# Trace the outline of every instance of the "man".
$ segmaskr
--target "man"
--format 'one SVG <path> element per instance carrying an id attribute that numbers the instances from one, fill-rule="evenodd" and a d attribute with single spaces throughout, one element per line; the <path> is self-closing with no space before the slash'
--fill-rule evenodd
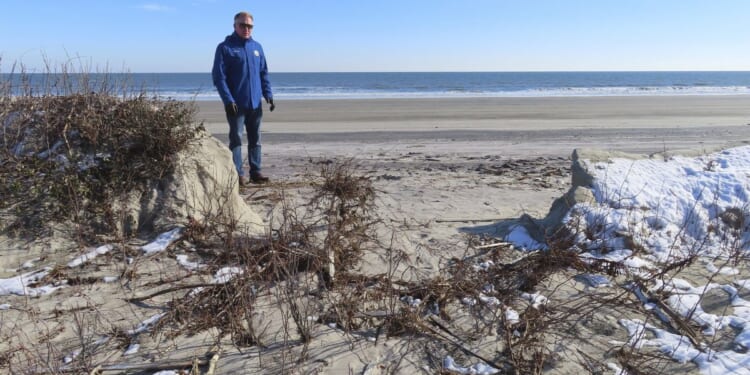
<path id="1" fill-rule="evenodd" d="M 265 98 L 271 112 L 275 109 L 265 56 L 261 45 L 251 37 L 254 21 L 253 16 L 246 12 L 240 12 L 234 16 L 234 32 L 217 46 L 212 71 L 213 81 L 225 107 L 226 117 L 229 124 L 229 145 L 241 186 L 247 183 L 243 169 L 242 146 L 242 129 L 243 123 L 248 139 L 249 180 L 256 183 L 265 183 L 269 180 L 261 172 L 261 158 L 260 127 L 262 116 L 261 98 Z"/>

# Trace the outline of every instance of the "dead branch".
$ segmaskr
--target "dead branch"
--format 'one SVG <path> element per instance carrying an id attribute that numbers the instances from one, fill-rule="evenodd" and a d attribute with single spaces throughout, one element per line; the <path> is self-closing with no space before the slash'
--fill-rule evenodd
<path id="1" fill-rule="evenodd" d="M 216 286 L 222 284 L 201 283 L 199 284 L 193 284 L 173 287 L 161 290 L 145 296 L 137 297 L 126 299 L 127 302 L 141 302 L 148 299 L 161 295 L 184 289 L 192 289 L 200 287 L 211 287 Z"/>
<path id="2" fill-rule="evenodd" d="M 176 369 L 187 368 L 191 368 L 194 363 L 194 359 L 187 360 L 166 361 L 146 364 L 119 364 L 103 366 L 97 366 L 94 371 L 98 370 L 98 373 L 111 372 L 142 371 L 156 371 Z M 63 373 L 85 373 L 87 372 L 85 368 L 77 367 L 67 367 L 56 369 L 56 372 Z M 209 359 L 197 359 L 199 366 L 204 366 L 209 363 Z M 39 371 L 34 374 L 47 374 L 49 371 Z"/>
<path id="3" fill-rule="evenodd" d="M 704 352 L 703 346 L 698 336 L 690 325 L 686 322 L 684 318 L 674 311 L 663 301 L 648 290 L 641 280 L 635 280 L 634 282 L 638 289 L 634 291 L 637 297 L 643 302 L 651 302 L 656 304 L 667 315 L 661 314 L 655 309 L 654 314 L 675 333 L 686 336 L 698 351 Z"/>
<path id="4" fill-rule="evenodd" d="M 507 218 L 479 218 L 457 219 L 436 219 L 435 222 L 438 223 L 465 222 L 484 222 L 495 221 L 508 220 L 509 218 L 505 217 Z"/>
<path id="5" fill-rule="evenodd" d="M 496 362 L 486 358 L 479 354 L 467 348 L 460 342 L 458 342 L 449 337 L 445 334 L 422 322 L 418 322 L 419 327 L 432 334 L 438 338 L 456 347 L 461 350 L 465 353 L 474 357 L 488 364 L 497 369 L 502 369 L 506 367 Z M 452 333 L 448 333 L 452 335 Z"/>

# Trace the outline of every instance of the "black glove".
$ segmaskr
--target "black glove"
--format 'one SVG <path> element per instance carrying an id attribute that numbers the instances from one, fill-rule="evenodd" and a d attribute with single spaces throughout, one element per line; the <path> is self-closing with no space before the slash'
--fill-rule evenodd
<path id="1" fill-rule="evenodd" d="M 266 101 L 269 105 L 270 104 L 269 110 L 272 112 L 274 111 L 275 107 L 275 105 L 273 100 L 272 98 L 270 99 L 266 99 Z"/>
<path id="2" fill-rule="evenodd" d="M 230 103 L 225 105 L 225 111 L 227 115 L 231 117 L 235 117 L 237 116 L 239 111 L 237 106 L 236 103 Z"/>

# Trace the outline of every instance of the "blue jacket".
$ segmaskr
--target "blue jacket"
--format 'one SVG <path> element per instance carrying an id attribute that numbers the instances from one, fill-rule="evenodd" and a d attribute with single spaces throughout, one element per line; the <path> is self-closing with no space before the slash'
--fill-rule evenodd
<path id="1" fill-rule="evenodd" d="M 272 90 L 268 74 L 268 70 L 264 53 L 260 44 L 251 38 L 246 40 L 233 33 L 217 46 L 212 72 L 213 81 L 224 104 L 235 103 L 241 108 L 250 109 L 257 109 L 261 103 L 261 98 L 272 99 Z"/>

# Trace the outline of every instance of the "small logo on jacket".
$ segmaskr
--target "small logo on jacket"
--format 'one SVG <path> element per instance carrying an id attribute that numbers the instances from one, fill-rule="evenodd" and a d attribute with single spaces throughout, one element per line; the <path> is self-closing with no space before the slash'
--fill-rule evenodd
<path id="1" fill-rule="evenodd" d="M 258 50 L 254 50 L 254 54 L 257 58 L 258 56 L 259 58 L 260 54 Z"/>

